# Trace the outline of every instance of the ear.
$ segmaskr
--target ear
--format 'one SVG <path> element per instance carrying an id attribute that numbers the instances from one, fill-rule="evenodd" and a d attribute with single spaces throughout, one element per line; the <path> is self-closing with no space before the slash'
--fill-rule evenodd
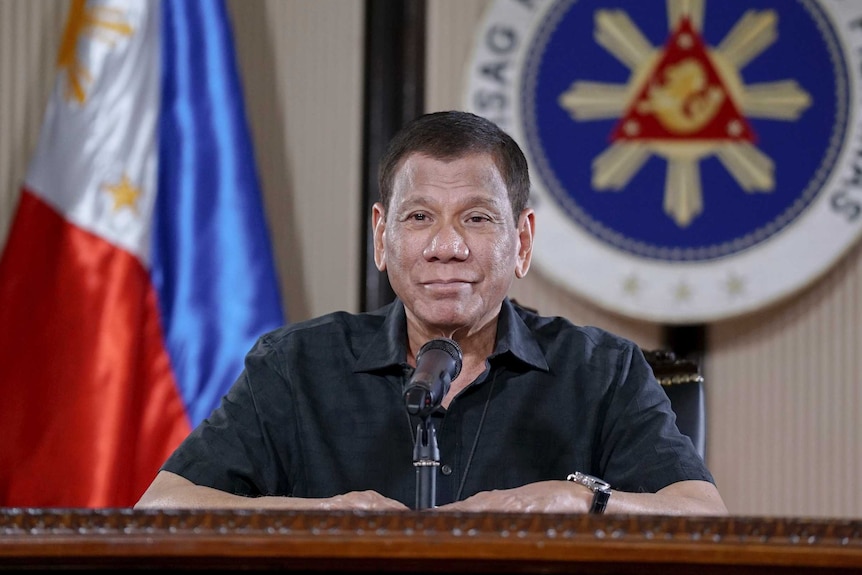
<path id="1" fill-rule="evenodd" d="M 386 270 L 386 264 L 384 242 L 385 237 L 386 217 L 385 209 L 380 202 L 376 202 L 372 208 L 372 224 L 373 234 L 374 256 L 375 264 L 378 270 L 382 272 Z"/>
<path id="2" fill-rule="evenodd" d="M 532 255 L 534 233 L 535 229 L 535 216 L 533 208 L 525 208 L 518 217 L 518 228 L 519 248 L 517 261 L 515 271 L 515 277 L 520 278 L 525 277 L 530 267 Z"/>

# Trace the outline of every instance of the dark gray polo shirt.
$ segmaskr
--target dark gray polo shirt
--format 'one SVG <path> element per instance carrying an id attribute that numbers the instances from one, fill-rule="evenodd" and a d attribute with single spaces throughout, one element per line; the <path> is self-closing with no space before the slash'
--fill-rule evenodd
<path id="1" fill-rule="evenodd" d="M 432 416 L 437 435 L 441 464 L 436 473 L 436 503 L 440 505 L 486 490 L 511 488 L 538 481 L 563 479 L 578 470 L 607 480 L 615 490 L 651 493 L 679 480 L 714 480 L 689 439 L 678 431 L 669 402 L 636 344 L 595 327 L 580 327 L 561 317 L 541 317 L 506 300 L 501 309 L 496 344 L 485 373 L 453 400 L 448 409 Z M 339 312 L 286 326 L 263 335 L 246 357 L 245 369 L 217 409 L 189 435 L 162 467 L 195 483 L 246 496 L 279 495 L 326 497 L 358 490 L 374 490 L 413 508 L 416 502 L 417 472 L 413 464 L 414 437 L 419 420 L 408 415 L 402 393 L 413 370 L 406 363 L 406 324 L 403 304 L 399 300 L 375 312 L 358 314 Z"/>

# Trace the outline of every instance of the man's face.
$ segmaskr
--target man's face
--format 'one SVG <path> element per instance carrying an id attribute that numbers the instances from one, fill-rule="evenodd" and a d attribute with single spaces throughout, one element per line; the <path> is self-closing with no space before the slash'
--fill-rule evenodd
<path id="1" fill-rule="evenodd" d="M 457 331 L 468 334 L 482 327 L 495 317 L 515 277 L 522 277 L 528 271 L 532 246 L 533 214 L 529 209 L 520 215 L 516 226 L 506 188 L 491 157 L 485 154 L 474 154 L 449 162 L 440 161 L 421 154 L 414 154 L 406 158 L 396 176 L 389 212 L 384 214 L 381 204 L 375 204 L 373 216 L 375 259 L 378 269 L 387 271 L 390 284 L 407 309 L 408 318 L 429 336 L 451 336 Z"/>

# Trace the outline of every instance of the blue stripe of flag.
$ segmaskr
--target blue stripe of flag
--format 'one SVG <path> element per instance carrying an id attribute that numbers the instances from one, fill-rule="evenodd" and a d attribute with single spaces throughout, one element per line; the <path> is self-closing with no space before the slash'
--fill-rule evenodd
<path id="1" fill-rule="evenodd" d="M 228 14 L 222 0 L 162 0 L 162 107 L 159 125 L 159 186 L 154 217 L 152 271 L 167 339 L 166 344 L 192 426 L 208 415 L 242 370 L 244 356 L 259 335 L 285 322 L 244 103 Z"/>

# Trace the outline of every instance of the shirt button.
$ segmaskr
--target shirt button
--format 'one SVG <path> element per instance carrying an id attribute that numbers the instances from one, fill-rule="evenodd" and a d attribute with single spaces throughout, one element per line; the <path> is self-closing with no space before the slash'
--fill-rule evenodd
<path id="1" fill-rule="evenodd" d="M 441 470 L 442 474 L 447 476 L 452 474 L 452 470 L 451 465 L 445 464 L 441 467 Z"/>

